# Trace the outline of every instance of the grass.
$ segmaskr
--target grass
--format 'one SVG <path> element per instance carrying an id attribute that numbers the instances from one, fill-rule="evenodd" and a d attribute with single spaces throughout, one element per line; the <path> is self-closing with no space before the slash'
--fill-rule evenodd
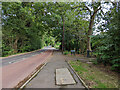
<path id="1" fill-rule="evenodd" d="M 63 54 L 66 55 L 70 53 L 71 52 L 65 51 L 64 50 Z"/>
<path id="2" fill-rule="evenodd" d="M 92 88 L 118 88 L 118 77 L 113 76 L 106 74 L 108 73 L 103 72 L 97 68 L 92 65 L 78 61 L 69 61 L 69 63 L 74 69 L 78 74 L 85 82 L 87 85 L 88 86 Z"/>

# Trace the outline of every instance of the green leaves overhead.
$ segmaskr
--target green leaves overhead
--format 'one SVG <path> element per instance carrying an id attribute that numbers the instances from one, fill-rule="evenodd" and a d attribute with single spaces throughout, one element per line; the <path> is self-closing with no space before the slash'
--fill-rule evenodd
<path id="1" fill-rule="evenodd" d="M 61 43 L 63 38 L 63 25 L 64 27 L 64 49 L 70 51 L 68 50 L 74 49 L 78 52 L 76 53 L 82 53 L 82 54 L 86 53 L 87 47 L 91 45 L 93 50 L 96 52 L 94 52 L 102 61 L 103 62 L 112 64 L 114 68 L 118 68 L 118 65 L 114 65 L 113 63 L 119 62 L 119 54 L 120 48 L 119 50 L 120 45 L 119 43 L 120 39 L 119 34 L 120 36 L 120 30 L 119 32 L 120 27 L 119 23 L 120 21 L 119 17 L 120 15 L 118 5 L 119 7 L 119 3 L 113 3 L 113 5 L 109 6 L 110 8 L 108 12 L 104 13 L 103 12 L 104 5 L 106 2 L 100 3 L 102 2 L 91 2 L 93 3 L 87 2 L 34 2 L 3 2 L 2 5 L 2 25 L 3 25 L 2 29 L 3 47 L 2 46 L 3 52 L 3 56 L 12 54 L 20 52 L 23 52 L 35 50 L 41 48 L 46 45 L 58 46 L 62 47 Z M 96 31 L 97 24 L 99 24 L 99 28 L 97 28 L 97 31 L 102 32 L 98 35 L 94 35 L 93 37 L 93 33 L 94 29 Z M 101 23 L 98 22 L 103 22 Z"/>

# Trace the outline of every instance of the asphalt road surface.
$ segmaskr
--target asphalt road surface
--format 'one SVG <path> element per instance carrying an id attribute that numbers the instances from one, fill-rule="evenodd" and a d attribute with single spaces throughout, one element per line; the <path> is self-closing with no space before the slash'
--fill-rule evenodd
<path id="1" fill-rule="evenodd" d="M 15 56 L 2 59 L 2 65 L 0 62 L 0 64 L 2 67 L 16 62 L 27 59 L 28 58 L 39 54 L 49 49 L 41 49 L 41 50 L 29 53 L 21 55 L 19 55 Z"/>
<path id="2" fill-rule="evenodd" d="M 2 68 L 2 88 L 13 88 L 15 86 L 21 81 L 25 78 L 31 73 L 34 72 L 35 69 L 40 65 L 46 62 L 47 58 L 51 55 L 52 51 L 53 50 L 49 50 L 45 51 L 47 49 L 43 50 L 45 49 L 35 52 L 25 55 L 16 56 L 11 59 L 12 58 L 8 59 L 8 63 L 10 62 L 9 60 L 13 61 L 14 58 L 14 60 L 17 59 L 15 62 L 17 63 L 5 64 L 5 62 L 3 67 L 1 67 L 0 66 L 0 70 Z M 22 60 L 23 58 L 27 58 L 26 59 Z M 44 53 L 41 53 L 42 52 Z M 34 55 L 36 56 L 33 56 Z"/>

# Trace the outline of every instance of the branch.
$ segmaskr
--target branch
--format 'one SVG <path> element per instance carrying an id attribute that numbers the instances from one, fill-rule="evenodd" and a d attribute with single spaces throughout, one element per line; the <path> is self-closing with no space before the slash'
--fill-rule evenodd
<path id="1" fill-rule="evenodd" d="M 74 7 L 71 7 L 71 9 L 79 8 L 77 7 L 82 7 L 82 5 Z"/>
<path id="2" fill-rule="evenodd" d="M 102 9 L 101 8 L 101 12 L 104 16 L 105 15 Z"/>
<path id="3" fill-rule="evenodd" d="M 86 6 L 85 6 L 90 13 L 91 16 L 91 10 Z"/>
<path id="4" fill-rule="evenodd" d="M 61 6 L 59 6 L 61 5 L 57 2 L 55 3 L 58 4 L 59 7 L 63 7 L 65 5 Z"/>
<path id="5" fill-rule="evenodd" d="M 80 6 L 72 7 L 70 8 L 73 9 L 80 7 L 84 7 L 79 11 L 85 10 L 88 10 L 90 13 L 91 16 L 91 10 L 86 6 L 78 5 Z"/>
<path id="6" fill-rule="evenodd" d="M 112 2 L 111 0 L 111 2 L 113 5 L 114 7 L 116 4 L 116 2 Z"/>
<path id="7" fill-rule="evenodd" d="M 100 7 L 96 9 L 94 13 L 97 13 L 102 7 L 100 5 Z"/>

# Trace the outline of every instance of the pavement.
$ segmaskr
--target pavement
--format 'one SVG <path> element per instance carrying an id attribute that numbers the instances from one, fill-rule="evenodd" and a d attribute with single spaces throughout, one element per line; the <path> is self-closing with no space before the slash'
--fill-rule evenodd
<path id="1" fill-rule="evenodd" d="M 21 81 L 25 78 L 31 73 L 34 72 L 35 69 L 40 65 L 46 62 L 46 59 L 51 55 L 52 51 L 53 50 L 49 50 L 45 51 L 34 56 L 31 56 L 23 60 L 21 60 L 18 62 L 13 63 L 8 65 L 6 65 L 2 67 L 0 67 L 1 70 L 2 68 L 2 88 L 13 88 L 15 86 Z M 29 55 L 31 55 L 30 53 Z"/>
<path id="2" fill-rule="evenodd" d="M 47 63 L 46 66 L 44 66 L 42 70 L 38 73 L 36 77 L 35 77 L 26 85 L 24 89 L 29 88 L 81 88 L 85 89 L 85 87 L 84 87 L 79 79 L 69 66 L 65 60 L 71 59 L 69 56 L 69 58 L 64 55 L 62 55 L 62 53 L 58 51 L 54 51 L 53 56 L 52 54 L 51 58 L 49 58 Z M 56 74 L 56 69 L 60 69 L 61 68 L 65 68 L 69 69 L 69 70 L 73 77 L 76 83 L 77 84 L 60 85 L 56 85 L 56 77 L 55 72 Z"/>
<path id="3" fill-rule="evenodd" d="M 61 69 L 56 69 L 56 74 L 55 72 L 56 76 L 56 84 L 58 85 L 62 85 L 75 84 L 76 83 L 70 72 L 67 68 L 59 68 Z"/>

